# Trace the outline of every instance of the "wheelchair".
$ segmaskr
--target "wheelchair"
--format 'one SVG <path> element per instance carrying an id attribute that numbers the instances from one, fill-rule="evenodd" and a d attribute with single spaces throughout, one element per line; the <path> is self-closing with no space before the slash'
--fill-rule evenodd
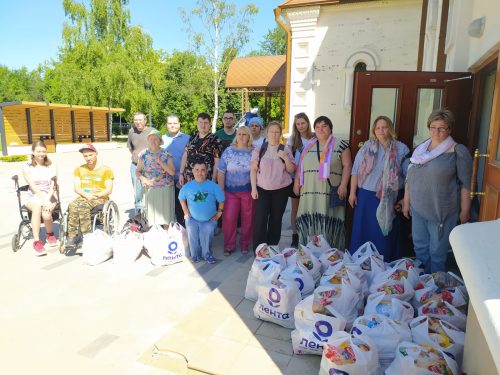
<path id="1" fill-rule="evenodd" d="M 32 213 L 22 202 L 22 192 L 27 192 L 29 189 L 29 185 L 19 186 L 19 179 L 18 175 L 12 176 L 18 201 L 18 205 L 21 221 L 18 227 L 17 233 L 14 234 L 11 241 L 12 249 L 15 253 L 16 252 L 23 247 L 27 240 L 32 239 L 33 231 L 31 225 L 31 219 Z M 54 209 L 52 213 L 52 218 L 54 223 L 59 223 L 60 226 L 62 222 L 61 206 L 59 196 L 59 190 L 56 177 L 53 178 L 57 201 Z M 43 224 L 43 219 L 40 223 Z"/>
<path id="2" fill-rule="evenodd" d="M 119 212 L 117 204 L 113 200 L 108 200 L 103 204 L 96 206 L 91 210 L 92 232 L 99 229 L 111 236 L 118 234 L 120 230 L 119 225 Z M 64 212 L 59 229 L 59 239 L 60 243 L 59 250 L 61 254 L 65 254 L 68 236 L 69 208 Z"/>

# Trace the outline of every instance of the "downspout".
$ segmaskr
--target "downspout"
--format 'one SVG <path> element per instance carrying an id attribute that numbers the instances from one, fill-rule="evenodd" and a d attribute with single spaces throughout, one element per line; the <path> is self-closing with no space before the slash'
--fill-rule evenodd
<path id="1" fill-rule="evenodd" d="M 284 133 L 288 132 L 289 111 L 290 105 L 290 93 L 291 59 L 291 32 L 281 20 L 281 8 L 277 7 L 278 8 L 274 9 L 275 19 L 279 26 L 286 32 L 287 36 L 287 41 L 286 64 L 286 71 L 285 94 L 285 102 L 284 125 Z"/>

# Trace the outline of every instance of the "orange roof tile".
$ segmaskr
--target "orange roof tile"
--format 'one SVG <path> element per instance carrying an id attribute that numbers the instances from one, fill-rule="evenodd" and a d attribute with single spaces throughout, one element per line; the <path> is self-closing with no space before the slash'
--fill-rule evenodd
<path id="1" fill-rule="evenodd" d="M 254 56 L 238 58 L 234 59 L 229 66 L 225 84 L 226 88 L 270 88 L 285 87 L 286 75 L 286 55 L 277 55 L 275 56 Z"/>

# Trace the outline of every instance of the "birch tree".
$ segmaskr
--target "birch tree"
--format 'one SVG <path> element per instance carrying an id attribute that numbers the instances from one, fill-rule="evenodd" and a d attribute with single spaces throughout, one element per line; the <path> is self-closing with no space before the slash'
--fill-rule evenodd
<path id="1" fill-rule="evenodd" d="M 236 54 L 249 41 L 250 27 L 254 15 L 258 13 L 258 9 L 255 5 L 250 3 L 238 9 L 234 3 L 222 0 L 198 0 L 196 6 L 189 11 L 183 8 L 178 8 L 195 51 L 203 55 L 207 60 L 211 68 L 211 79 L 213 83 L 214 110 L 212 124 L 212 131 L 216 131 L 216 124 L 219 110 L 220 88 L 221 84 L 224 80 L 229 64 Z"/>

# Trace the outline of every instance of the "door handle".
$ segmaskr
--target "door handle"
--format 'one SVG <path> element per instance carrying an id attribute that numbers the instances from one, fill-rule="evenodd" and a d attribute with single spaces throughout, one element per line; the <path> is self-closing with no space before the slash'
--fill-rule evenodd
<path id="1" fill-rule="evenodd" d="M 366 142 L 359 142 L 358 144 L 358 148 L 361 148 L 364 144 Z"/>
<path id="2" fill-rule="evenodd" d="M 489 158 L 491 156 L 488 154 L 481 154 L 479 153 L 479 149 L 475 149 L 473 161 L 472 175 L 471 182 L 471 189 L 470 196 L 471 200 L 474 196 L 485 196 L 486 194 L 485 192 L 473 191 L 475 186 L 477 190 L 477 184 L 478 162 L 478 158 L 481 157 Z"/>

